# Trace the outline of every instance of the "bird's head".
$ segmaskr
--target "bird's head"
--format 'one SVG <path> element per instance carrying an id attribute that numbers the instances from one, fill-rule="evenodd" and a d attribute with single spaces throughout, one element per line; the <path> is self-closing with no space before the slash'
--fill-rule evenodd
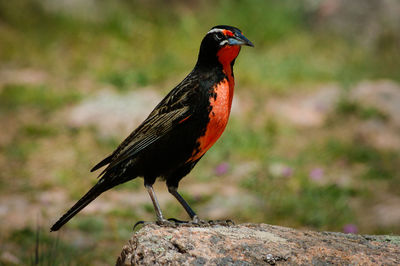
<path id="1" fill-rule="evenodd" d="M 236 58 L 240 51 L 241 46 L 244 45 L 254 47 L 253 43 L 245 37 L 239 29 L 231 26 L 224 25 L 220 25 L 212 28 L 206 35 L 203 39 L 200 48 L 198 63 L 208 64 L 212 63 L 229 64 Z"/>

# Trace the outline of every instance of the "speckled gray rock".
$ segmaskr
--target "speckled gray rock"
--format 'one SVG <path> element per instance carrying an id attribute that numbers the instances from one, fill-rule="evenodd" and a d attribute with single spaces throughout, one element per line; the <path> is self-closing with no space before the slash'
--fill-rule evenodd
<path id="1" fill-rule="evenodd" d="M 400 265 L 400 236 L 367 236 L 325 232 L 301 231 L 288 228 L 263 224 L 243 224 L 229 227 L 217 225 L 205 227 L 182 226 L 178 227 L 162 227 L 152 224 L 146 226 L 134 234 L 127 245 L 123 247 L 122 253 L 117 261 L 116 265 L 269 265 L 351 265 Z"/>

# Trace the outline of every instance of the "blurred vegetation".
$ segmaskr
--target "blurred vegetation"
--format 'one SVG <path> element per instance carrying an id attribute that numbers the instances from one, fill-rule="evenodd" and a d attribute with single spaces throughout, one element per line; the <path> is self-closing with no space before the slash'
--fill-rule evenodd
<path id="1" fill-rule="evenodd" d="M 224 136 L 199 164 L 188 179 L 200 183 L 226 182 L 249 162 L 255 165 L 237 183 L 240 190 L 257 198 L 257 204 L 234 211 L 231 218 L 238 222 L 263 222 L 298 227 L 340 231 L 348 224 L 356 225 L 360 233 L 400 233 L 400 226 L 378 226 L 367 221 L 366 215 L 379 197 L 385 194 L 400 196 L 400 152 L 378 149 L 349 133 L 359 121 L 375 119 L 387 122 L 387 114 L 373 107 L 365 106 L 350 99 L 346 93 L 348 89 L 363 80 L 389 79 L 400 82 L 400 36 L 395 28 L 389 27 L 365 38 L 329 23 L 318 16 L 317 1 L 277 1 L 269 0 L 241 1 L 156 1 L 46 1 L 0 1 L 0 121 L 3 126 L 0 141 L 0 190 L 3 195 L 18 194 L 37 205 L 41 203 L 34 199 L 44 192 L 55 188 L 65 190 L 69 203 L 78 198 L 95 182 L 94 177 L 86 178 L 89 169 L 101 156 L 110 152 L 122 139 L 116 138 L 104 139 L 93 128 L 68 128 L 57 115 L 67 108 L 94 95 L 100 88 L 109 87 L 119 94 L 149 85 L 165 94 L 190 71 L 194 64 L 202 37 L 213 25 L 224 24 L 238 26 L 255 45 L 255 49 L 244 49 L 235 66 L 238 93 L 245 93 L 253 102 L 251 114 L 233 117 Z M 72 220 L 64 234 L 48 234 L 47 227 L 40 230 L 40 264 L 113 264 L 119 250 L 130 235 L 132 226 L 137 220 L 154 218 L 150 201 L 133 210 L 121 206 L 106 213 L 84 216 Z M 336 83 L 342 87 L 344 96 L 336 106 L 335 114 L 323 128 L 307 130 L 288 125 L 268 114 L 263 114 L 265 101 L 270 97 L 287 97 L 296 93 L 308 92 L 325 83 Z M 34 258 L 37 230 L 33 222 L 10 231 L 0 228 L 2 250 L 13 253 L 24 264 Z M 198 212 L 214 199 L 209 195 L 194 198 L 182 185 L 183 194 Z M 165 208 L 167 215 L 184 218 L 185 214 L 178 204 L 172 201 Z M 15 70 L 33 69 L 34 82 L 21 81 Z M 140 180 L 116 188 L 121 191 L 129 190 L 132 194 L 142 189 Z M 216 179 L 214 170 L 222 162 L 229 162 L 229 172 Z M 43 210 L 46 227 L 61 213 L 53 213 L 48 218 Z M 65 149 L 64 157 L 57 160 L 50 152 Z M 286 174 L 275 174 L 271 169 L 282 164 Z M 339 176 L 348 176 L 348 181 L 343 183 L 335 179 Z"/>

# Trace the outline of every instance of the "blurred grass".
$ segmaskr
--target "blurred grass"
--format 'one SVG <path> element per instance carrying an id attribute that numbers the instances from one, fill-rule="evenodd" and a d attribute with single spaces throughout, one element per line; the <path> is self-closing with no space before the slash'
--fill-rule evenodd
<path id="1" fill-rule="evenodd" d="M 65 93 L 55 92 L 43 86 L 39 86 L 35 87 L 23 85 L 7 85 L 2 88 L 0 95 L 0 110 L 4 112 L 9 111 L 14 111 L 19 108 L 31 108 L 39 110 L 45 113 L 48 113 L 69 104 L 76 102 L 80 99 L 79 93 L 74 91 Z"/>
<path id="2" fill-rule="evenodd" d="M 95 130 L 84 128 L 66 128 L 63 121 L 51 119 L 55 114 L 106 87 L 122 92 L 148 86 L 166 93 L 189 72 L 195 63 L 199 44 L 204 34 L 213 26 L 219 24 L 236 25 L 256 45 L 255 49 L 244 49 L 235 66 L 238 89 L 246 92 L 254 103 L 251 114 L 240 118 L 233 117 L 222 141 L 218 142 L 191 174 L 193 181 L 202 183 L 221 182 L 240 171 L 244 162 L 254 162 L 254 166 L 234 182 L 244 192 L 257 198 L 260 202 L 245 209 L 234 210 L 234 219 L 238 222 L 264 222 L 299 227 L 341 231 L 346 224 L 357 224 L 361 233 L 400 233 L 400 228 L 368 225 L 361 214 L 367 212 L 380 193 L 400 196 L 399 153 L 380 150 L 343 132 L 350 131 L 354 120 L 387 120 L 386 115 L 378 110 L 349 100 L 346 93 L 336 107 L 335 114 L 325 127 L 309 131 L 298 129 L 263 113 L 266 99 L 272 96 L 290 95 L 294 92 L 311 90 L 322 83 L 339 83 L 345 90 L 361 80 L 390 79 L 400 82 L 400 56 L 396 36 L 389 32 L 371 45 L 345 35 L 315 26 L 314 16 L 303 1 L 167 1 L 110 1 L 81 3 L 79 7 L 69 6 L 67 2 L 43 3 L 33 0 L 10 1 L 0 1 L 0 71 L 3 75 L 0 81 L 0 120 L 4 127 L 0 144 L 0 167 L 5 170 L 0 173 L 0 189 L 2 193 L 19 193 L 31 197 L 53 187 L 65 189 L 69 201 L 80 197 L 95 180 L 85 177 L 93 163 L 118 145 L 120 139 L 99 137 Z M 121 247 L 130 235 L 133 222 L 142 219 L 153 219 L 153 208 L 150 201 L 134 211 L 121 206 L 103 215 L 82 216 L 72 221 L 66 235 L 60 235 L 56 260 L 63 264 L 113 263 Z M 2 234 L 5 250 L 10 250 L 24 261 L 29 261 L 35 241 L 35 231 L 30 226 Z M 31 83 L 19 80 L 10 70 L 33 69 L 45 72 L 47 78 Z M 211 202 L 210 196 L 194 197 L 184 191 L 183 195 L 196 210 Z M 166 204 L 167 217 L 187 218 L 176 202 Z M 44 233 L 41 239 L 46 257 L 55 242 L 55 236 Z M 230 162 L 230 172 L 216 179 L 214 169 L 220 162 Z M 271 165 L 283 165 L 292 171 L 286 176 L 277 176 L 271 172 Z M 135 193 L 143 184 L 138 180 L 119 187 L 120 193 L 128 190 Z M 310 174 L 315 168 L 325 170 L 321 180 L 314 180 Z M 343 184 L 333 177 L 349 174 L 350 182 Z"/>
<path id="3" fill-rule="evenodd" d="M 305 84 L 332 81 L 351 83 L 361 79 L 388 78 L 399 80 L 400 75 L 396 69 L 398 65 L 387 48 L 391 51 L 390 40 L 382 41 L 381 47 L 365 47 L 330 32 L 310 30 L 310 16 L 304 9 L 301 1 L 288 1 L 281 3 L 274 1 L 255 1 L 250 4 L 246 1 L 217 1 L 212 9 L 207 1 L 188 4 L 181 2 L 170 4 L 155 1 L 139 2 L 117 1 L 100 5 L 93 11 L 95 18 L 74 16 L 69 13 L 55 12 L 46 12 L 41 5 L 34 1 L 26 0 L 14 5 L 3 4 L 1 8 L 2 25 L 1 60 L 19 64 L 45 68 L 60 76 L 74 77 L 84 75 L 88 76 L 123 89 L 132 84 L 139 86 L 168 82 L 173 77 L 185 74 L 193 65 L 202 36 L 210 26 L 223 23 L 238 25 L 256 44 L 257 49 L 249 49 L 237 65 L 239 82 L 255 90 L 262 91 L 267 88 L 280 91 L 289 89 L 291 84 Z M 159 10 L 164 9 L 169 12 L 160 12 L 152 8 L 155 4 L 160 5 Z M 208 26 L 204 27 L 203 21 L 207 21 Z M 390 57 L 381 55 L 390 53 Z"/>

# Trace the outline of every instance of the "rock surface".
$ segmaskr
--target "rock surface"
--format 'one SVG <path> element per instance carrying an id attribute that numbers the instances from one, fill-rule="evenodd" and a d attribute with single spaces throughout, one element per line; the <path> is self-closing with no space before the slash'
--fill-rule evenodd
<path id="1" fill-rule="evenodd" d="M 183 226 L 175 227 L 161 227 L 154 224 L 150 224 L 135 232 L 128 244 L 124 246 L 121 254 L 117 261 L 116 265 L 269 265 L 377 265 L 400 265 L 400 236 L 372 236 L 325 232 L 302 231 L 284 227 L 261 224 L 242 224 L 228 227 L 218 225 L 203 227 Z"/>
<path id="2" fill-rule="evenodd" d="M 93 126 L 104 136 L 113 136 L 118 137 L 127 135 L 143 121 L 162 98 L 155 90 L 147 88 L 149 89 L 137 90 L 122 94 L 117 94 L 113 91 L 103 90 L 93 97 L 84 101 L 70 110 L 66 120 L 69 127 L 78 128 L 88 125 Z"/>

